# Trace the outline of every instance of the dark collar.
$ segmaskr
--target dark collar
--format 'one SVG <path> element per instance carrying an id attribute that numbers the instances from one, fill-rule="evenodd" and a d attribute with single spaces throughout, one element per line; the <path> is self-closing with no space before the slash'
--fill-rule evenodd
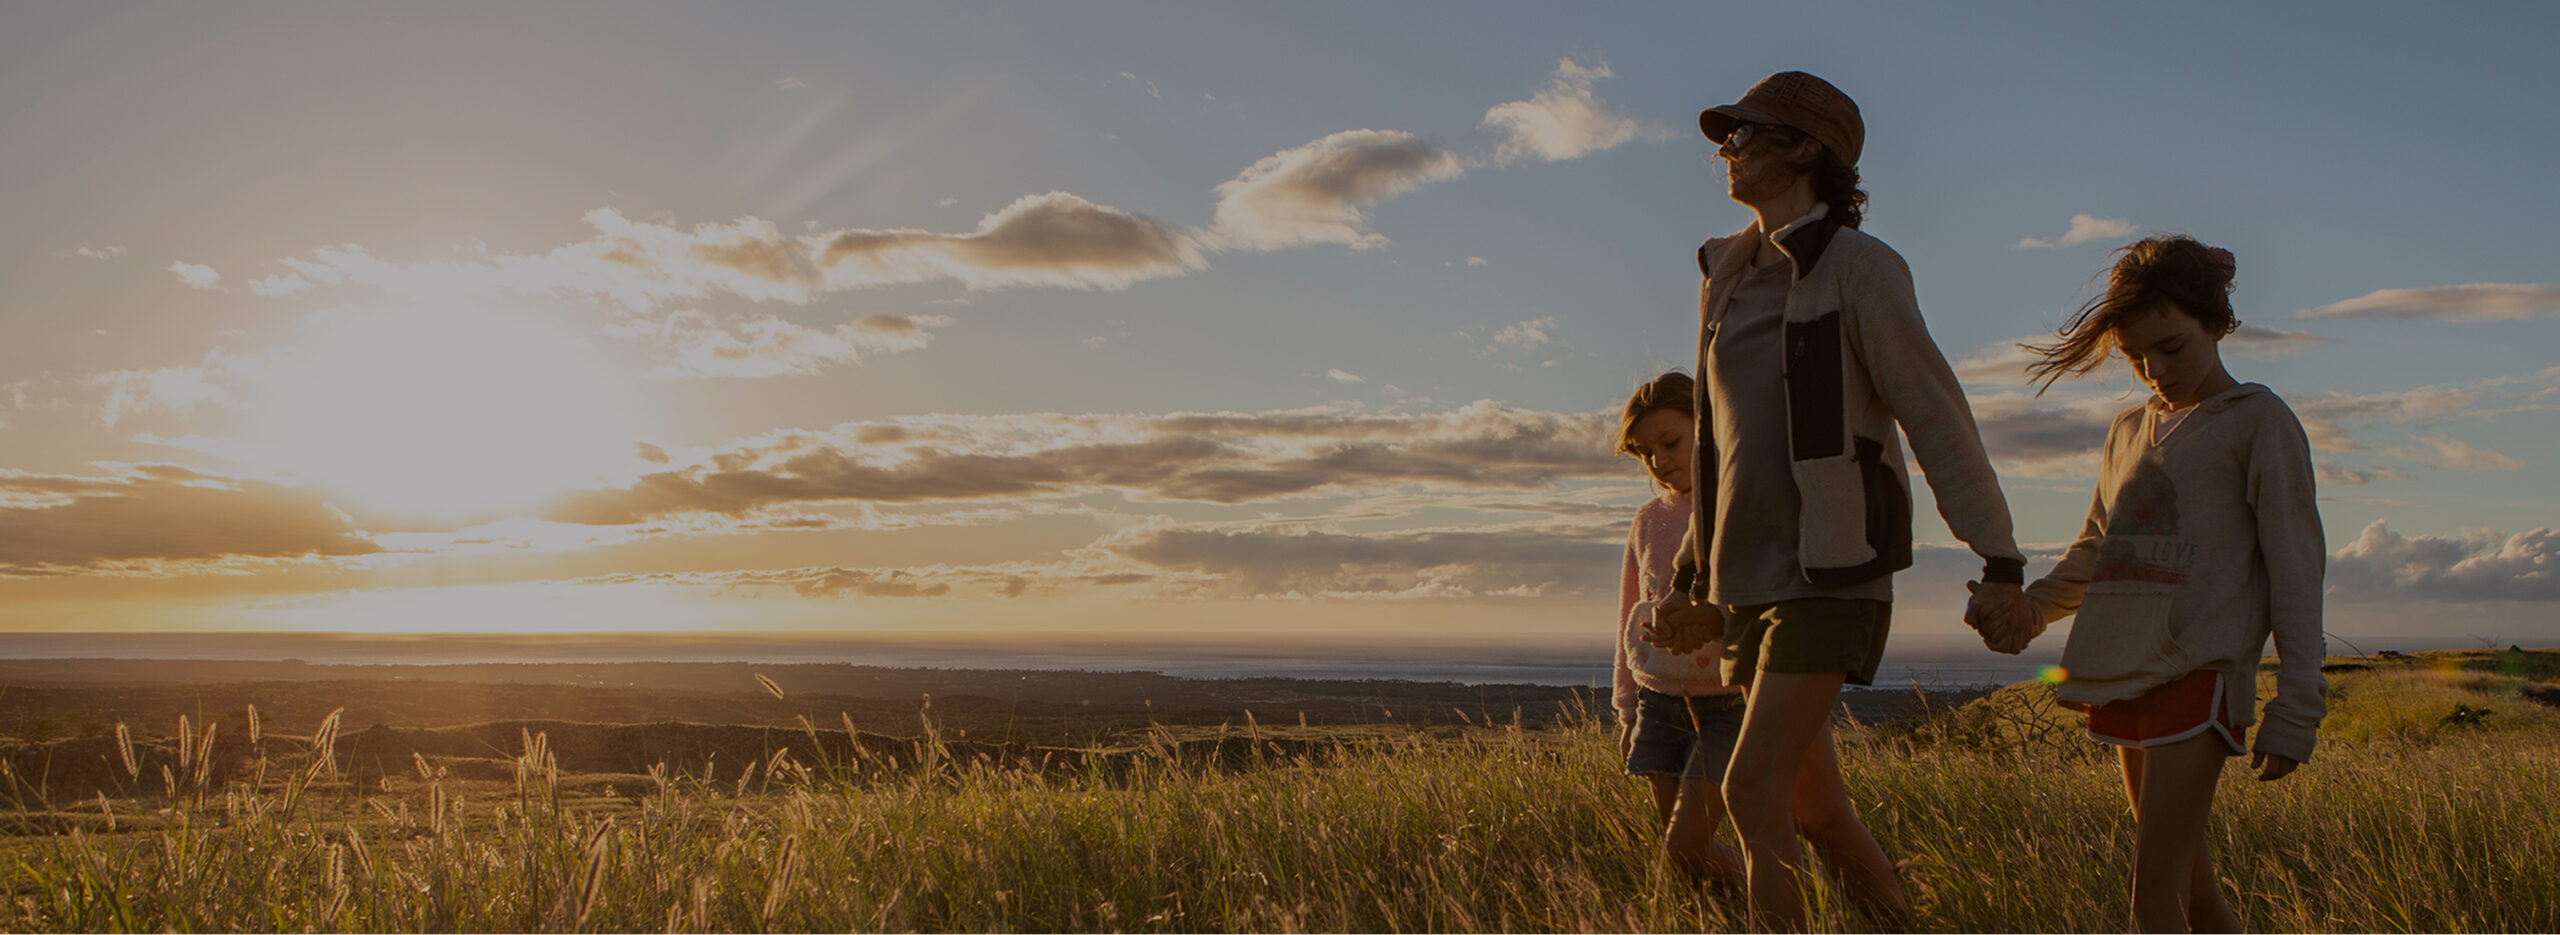
<path id="1" fill-rule="evenodd" d="M 1778 248 L 1794 262 L 1796 279 L 1800 280 L 1808 276 L 1843 225 L 1825 213 L 1825 216 L 1799 226 L 1777 242 Z"/>

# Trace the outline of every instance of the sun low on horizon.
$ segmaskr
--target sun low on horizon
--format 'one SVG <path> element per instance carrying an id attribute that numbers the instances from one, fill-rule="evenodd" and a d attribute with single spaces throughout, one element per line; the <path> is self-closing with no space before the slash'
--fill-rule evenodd
<path id="1" fill-rule="evenodd" d="M 1870 230 L 1909 260 L 1932 337 L 1962 380 L 2038 573 L 2079 530 L 2109 419 L 2140 400 L 2121 366 L 2035 393 L 2020 355 L 2076 309 L 2113 248 L 2153 231 L 2190 232 L 2239 256 L 2232 371 L 2281 392 L 2312 435 L 2323 501 L 2332 634 L 2403 636 L 2421 608 L 2449 640 L 2560 641 L 2560 298 L 2537 208 L 2560 205 L 2560 128 L 2527 121 L 2560 71 L 2531 40 L 2560 25 L 2549 9 L 2499 7 L 2459 19 L 2360 7 L 2308 37 L 2281 10 L 2236 10 L 2206 39 L 2121 11 L 2053 9 L 1986 18 L 1870 4 L 1846 20 L 1814 11 L 1645 4 L 1602 9 L 973 3 L 722 8 L 543 5 L 18 5 L 0 19 L 0 471 L 0 630 L 21 632 L 798 633 L 909 639 L 1217 642 L 1606 654 L 1629 516 L 1655 491 L 1614 442 L 1628 391 L 1697 359 L 1697 243 L 1746 225 L 1694 120 L 1776 69 L 1815 70 L 1856 98 L 1866 121 Z M 1972 559 L 1922 500 L 1917 566 L 1899 577 L 1897 629 L 1953 635 Z M 1835 40 L 1706 55 L 1701 36 L 1817 31 Z M 2410 184 L 2411 165 L 2429 179 L 2501 180 L 2473 198 Z"/>

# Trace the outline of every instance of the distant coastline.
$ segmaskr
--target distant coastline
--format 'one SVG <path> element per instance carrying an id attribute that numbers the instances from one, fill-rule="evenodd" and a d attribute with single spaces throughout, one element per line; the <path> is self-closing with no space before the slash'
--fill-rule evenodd
<path id="1" fill-rule="evenodd" d="M 20 633 L 0 633 L 0 660 L 73 659 L 270 661 L 299 660 L 320 665 L 527 663 L 723 662 L 770 664 L 839 663 L 903 668 L 1156 673 L 1190 679 L 1266 678 L 1384 680 L 1602 688 L 1609 684 L 1609 646 L 1600 640 L 1479 645 L 1413 644 L 1335 645 L 1144 641 L 1081 636 L 926 638 L 910 635 L 774 633 L 420 634 L 300 633 Z M 2007 684 L 2027 680 L 2058 660 L 2063 640 L 2057 632 L 2016 658 L 1991 654 L 1968 634 L 1896 634 L 1875 687 L 1937 689 Z M 2330 641 L 2330 654 L 2482 647 L 2478 639 L 2377 637 Z"/>

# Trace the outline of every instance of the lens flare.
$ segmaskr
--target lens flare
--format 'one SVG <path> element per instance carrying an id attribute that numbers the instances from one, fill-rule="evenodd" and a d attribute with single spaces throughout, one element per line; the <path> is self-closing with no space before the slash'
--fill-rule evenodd
<path id="1" fill-rule="evenodd" d="M 2048 684 L 2059 684 L 2068 678 L 2068 671 L 2059 665 L 2049 665 L 2041 668 L 2037 675 L 2038 680 Z"/>

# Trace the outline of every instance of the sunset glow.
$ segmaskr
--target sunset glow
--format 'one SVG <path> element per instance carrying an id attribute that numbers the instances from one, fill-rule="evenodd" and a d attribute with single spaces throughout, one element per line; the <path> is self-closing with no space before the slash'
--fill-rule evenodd
<path id="1" fill-rule="evenodd" d="M 458 303 L 372 312 L 338 311 L 314 317 L 286 358 L 276 364 L 264 397 L 249 404 L 248 449 L 272 457 L 272 467 L 348 498 L 349 506 L 405 519 L 453 522 L 520 514 L 565 491 L 625 479 L 647 464 L 634 455 L 636 440 L 648 437 L 634 403 L 637 381 L 614 370 L 591 337 L 523 310 L 502 311 Z"/>

